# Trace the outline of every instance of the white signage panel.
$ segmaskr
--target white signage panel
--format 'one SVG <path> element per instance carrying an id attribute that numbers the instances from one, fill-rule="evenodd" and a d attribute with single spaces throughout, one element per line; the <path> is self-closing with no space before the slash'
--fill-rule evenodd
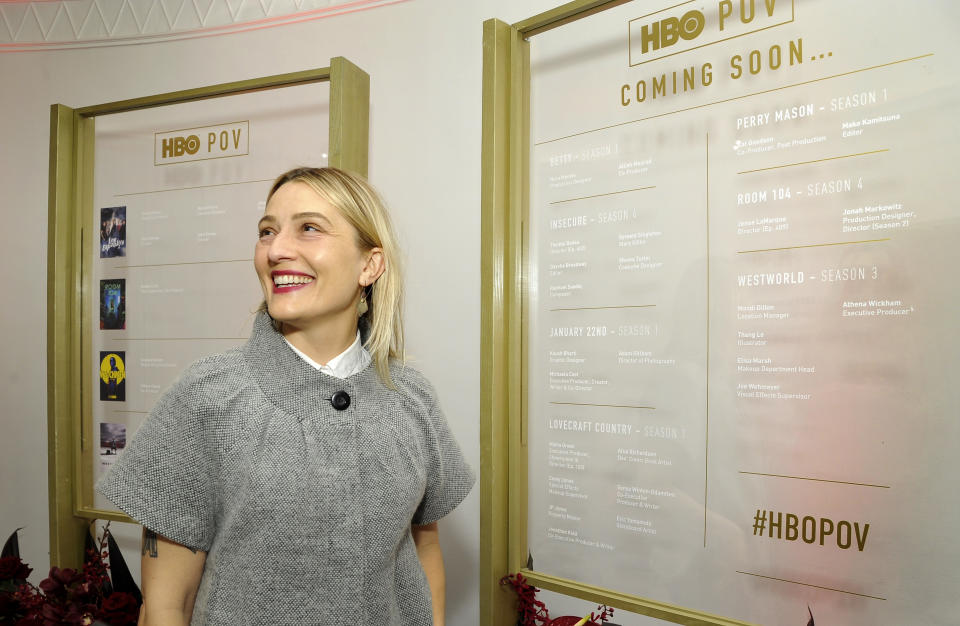
<path id="1" fill-rule="evenodd" d="M 533 569 L 650 599 L 760 624 L 839 624 L 948 624 L 957 620 L 960 548 L 951 540 L 960 523 L 954 478 L 960 471 L 960 397 L 953 373 L 960 347 L 957 330 L 958 217 L 953 200 L 960 141 L 960 75 L 955 70 L 960 12 L 952 3 L 746 1 L 655 6 L 631 2 L 531 39 L 531 164 L 528 309 L 529 543 Z"/>

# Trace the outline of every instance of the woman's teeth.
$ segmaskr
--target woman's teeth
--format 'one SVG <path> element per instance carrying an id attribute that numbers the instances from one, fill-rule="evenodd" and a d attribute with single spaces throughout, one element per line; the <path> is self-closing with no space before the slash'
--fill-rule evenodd
<path id="1" fill-rule="evenodd" d="M 273 280 L 275 286 L 284 286 L 294 284 L 305 284 L 313 281 L 313 277 L 302 275 L 274 275 Z"/>

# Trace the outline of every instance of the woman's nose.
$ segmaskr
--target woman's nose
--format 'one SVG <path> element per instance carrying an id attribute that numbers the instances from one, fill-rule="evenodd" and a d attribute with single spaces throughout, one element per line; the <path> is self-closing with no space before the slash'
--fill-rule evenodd
<path id="1" fill-rule="evenodd" d="M 291 259 L 295 256 L 295 247 L 293 239 L 285 229 L 275 234 L 271 240 L 268 251 L 268 258 L 272 263 L 276 263 Z"/>

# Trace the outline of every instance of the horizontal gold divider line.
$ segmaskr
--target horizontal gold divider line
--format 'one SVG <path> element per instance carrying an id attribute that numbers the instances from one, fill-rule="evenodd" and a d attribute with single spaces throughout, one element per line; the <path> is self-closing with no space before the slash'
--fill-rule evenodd
<path id="1" fill-rule="evenodd" d="M 890 151 L 889 147 L 877 150 L 831 157 L 801 162 L 780 165 L 737 172 L 738 175 L 772 170 L 817 163 L 861 156 L 876 154 Z"/>
<path id="2" fill-rule="evenodd" d="M 221 156 L 200 158 L 196 159 L 188 159 L 181 161 L 176 161 L 164 163 L 154 163 L 154 167 L 163 167 L 185 163 L 202 161 L 220 159 L 237 157 L 242 156 L 249 156 L 249 152 L 245 153 L 241 153 Z M 167 131 L 170 132 L 177 132 L 175 131 Z"/>
<path id="3" fill-rule="evenodd" d="M 741 471 L 738 473 L 743 474 L 768 477 L 772 477 L 819 482 L 859 486 L 888 489 L 890 489 L 890 485 L 885 485 L 862 483 L 825 479 L 821 479 L 809 477 L 804 477 L 765 473 L 755 472 Z"/>
<path id="4" fill-rule="evenodd" d="M 132 265 L 122 265 L 112 266 L 115 268 L 135 268 L 158 267 L 192 265 L 205 264 L 213 264 L 247 262 L 253 262 L 252 258 L 248 259 L 241 259 L 217 261 L 204 261 L 190 262 L 172 263 L 154 264 Z"/>
<path id="5" fill-rule="evenodd" d="M 805 586 L 837 592 L 857 596 L 886 601 L 886 598 L 839 589 L 822 586 L 791 580 L 779 578 L 753 573 L 736 570 L 736 573 L 762 578 L 794 584 Z"/>
<path id="6" fill-rule="evenodd" d="M 623 408 L 644 409 L 655 410 L 655 407 L 649 406 L 622 405 L 606 404 L 581 403 L 565 402 L 559 402 L 551 401 L 550 404 L 557 405 L 580 406 L 605 407 L 612 408 Z"/>
<path id="7" fill-rule="evenodd" d="M 192 337 L 174 338 L 170 337 L 150 338 L 121 338 L 110 338 L 114 341 L 187 341 L 210 340 L 245 340 L 250 337 Z"/>
<path id="8" fill-rule="evenodd" d="M 600 131 L 680 113 L 725 103 L 796 87 L 850 75 L 930 57 L 933 52 L 917 56 L 868 67 L 833 75 L 751 93 L 672 111 L 602 127 L 597 128 L 534 143 L 537 146 Z"/>
<path id="9" fill-rule="evenodd" d="M 617 309 L 640 308 L 646 308 L 655 307 L 658 305 L 652 304 L 647 304 L 643 305 L 621 305 L 609 306 L 587 307 L 580 307 L 558 308 L 549 309 L 550 312 L 561 311 L 595 310 Z"/>
<path id="10" fill-rule="evenodd" d="M 794 246 L 778 248 L 763 249 L 738 251 L 737 254 L 755 253 L 760 252 L 779 251 L 797 249 L 846 245 L 853 245 L 889 241 L 891 238 L 883 238 L 881 239 L 867 240 L 844 242 L 825 243 Z"/>
<path id="11" fill-rule="evenodd" d="M 227 186 L 235 186 L 249 184 L 268 182 L 275 181 L 274 177 L 269 179 L 264 179 L 205 185 L 177 188 L 132 192 L 120 194 L 114 194 L 114 197 L 123 197 L 139 195 L 144 195 L 177 191 L 191 190 Z"/>
<path id="12" fill-rule="evenodd" d="M 550 205 L 574 201 L 594 198 L 620 194 L 656 188 L 656 185 L 624 190 L 581 197 L 554 201 L 549 203 Z"/>

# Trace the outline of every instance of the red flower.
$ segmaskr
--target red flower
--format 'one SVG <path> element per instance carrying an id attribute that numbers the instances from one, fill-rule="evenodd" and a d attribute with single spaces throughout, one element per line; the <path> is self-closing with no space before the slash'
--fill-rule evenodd
<path id="1" fill-rule="evenodd" d="M 509 585 L 514 590 L 518 597 L 518 626 L 547 626 L 550 621 L 549 613 L 544 603 L 535 597 L 539 590 L 531 585 L 527 581 L 520 573 L 504 576 L 500 581 L 501 586 Z"/>
<path id="2" fill-rule="evenodd" d="M 98 617 L 112 626 L 124 626 L 136 624 L 139 616 L 139 607 L 137 601 L 131 594 L 123 592 L 114 592 L 104 598 Z"/>
<path id="3" fill-rule="evenodd" d="M 58 623 L 64 623 L 64 615 L 63 608 L 57 605 L 49 604 L 44 604 L 41 609 L 40 615 L 44 622 L 53 624 Z"/>
<path id="4" fill-rule="evenodd" d="M 14 626 L 90 626 L 96 620 L 103 620 L 115 626 L 135 626 L 139 615 L 139 604 L 130 594 L 117 592 L 105 597 L 104 593 L 109 587 L 109 580 L 106 548 L 108 539 L 106 532 L 99 543 L 99 550 L 89 550 L 82 570 L 52 567 L 47 578 L 36 586 L 24 580 L 31 570 L 17 558 L 10 558 L 0 561 L 4 578 L 0 580 L 0 624 L 10 624 Z M 14 576 L 23 576 L 18 581 Z"/>
<path id="5" fill-rule="evenodd" d="M 87 607 L 82 607 L 75 604 L 69 604 L 65 606 L 57 604 L 47 603 L 42 606 L 38 616 L 43 626 L 61 626 L 66 625 L 77 626 L 81 626 L 92 623 L 92 619 Z"/>
<path id="6" fill-rule="evenodd" d="M 0 580 L 25 580 L 33 569 L 23 563 L 20 557 L 14 556 L 0 557 Z"/>
<path id="7" fill-rule="evenodd" d="M 50 569 L 49 576 L 39 584 L 39 588 L 46 594 L 60 594 L 65 593 L 66 587 L 82 578 L 76 570 L 69 568 L 62 569 L 55 566 Z"/>
<path id="8" fill-rule="evenodd" d="M 68 586 L 80 579 L 81 577 L 80 573 L 71 568 L 62 568 L 52 567 L 49 575 L 63 586 Z"/>

